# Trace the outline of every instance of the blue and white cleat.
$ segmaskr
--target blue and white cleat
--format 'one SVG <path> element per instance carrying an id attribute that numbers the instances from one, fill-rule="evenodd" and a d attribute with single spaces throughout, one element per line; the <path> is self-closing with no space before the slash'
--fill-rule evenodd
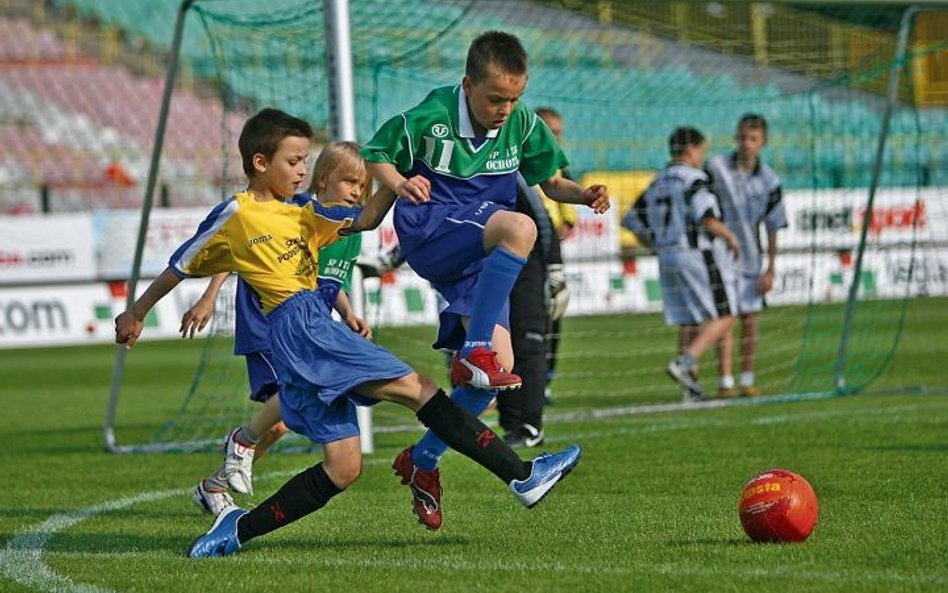
<path id="1" fill-rule="evenodd" d="M 528 508 L 532 508 L 543 499 L 550 490 L 577 465 L 581 457 L 581 448 L 577 445 L 572 445 L 560 452 L 552 454 L 544 453 L 533 460 L 531 474 L 526 480 L 514 480 L 510 482 L 509 487 L 519 501 Z"/>
<path id="2" fill-rule="evenodd" d="M 195 540 L 189 551 L 189 557 L 194 558 L 227 556 L 237 552 L 241 547 L 237 534 L 237 520 L 248 512 L 236 506 L 232 506 L 219 514 L 209 531 Z"/>

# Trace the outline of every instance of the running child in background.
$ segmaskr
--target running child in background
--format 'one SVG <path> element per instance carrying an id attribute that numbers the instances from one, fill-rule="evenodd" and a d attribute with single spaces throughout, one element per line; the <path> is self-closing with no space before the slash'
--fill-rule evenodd
<path id="1" fill-rule="evenodd" d="M 651 246 L 658 255 L 664 314 L 666 325 L 679 325 L 678 356 L 668 364 L 667 371 L 682 386 L 684 402 L 704 399 L 704 394 L 697 377 L 697 361 L 705 351 L 732 328 L 734 299 L 731 260 L 725 250 L 731 249 L 734 259 L 740 255 L 740 246 L 721 219 L 721 213 L 706 173 L 702 168 L 706 143 L 703 134 L 694 128 L 682 127 L 675 130 L 668 139 L 672 162 L 664 168 L 623 218 L 622 225 L 633 231 L 643 245 Z"/>

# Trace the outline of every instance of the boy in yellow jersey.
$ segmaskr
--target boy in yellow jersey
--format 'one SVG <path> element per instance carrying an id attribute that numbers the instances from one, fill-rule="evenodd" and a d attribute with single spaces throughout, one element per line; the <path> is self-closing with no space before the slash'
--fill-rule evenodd
<path id="1" fill-rule="evenodd" d="M 365 209 L 343 205 L 324 206 L 314 201 L 303 207 L 286 204 L 285 199 L 296 194 L 305 177 L 312 130 L 306 122 L 275 109 L 265 109 L 246 121 L 238 142 L 249 188 L 214 208 L 192 237 L 172 255 L 168 267 L 129 309 L 116 318 L 116 341 L 131 348 L 141 335 L 144 319 L 150 309 L 185 277 L 211 275 L 226 271 L 237 272 L 259 296 L 268 321 L 272 360 L 280 385 L 281 410 L 286 425 L 324 447 L 324 461 L 295 475 L 267 500 L 248 512 L 235 506 L 220 513 L 209 531 L 195 540 L 188 554 L 193 558 L 234 554 L 246 542 L 314 512 L 355 481 L 361 473 L 362 460 L 354 405 L 388 400 L 413 410 L 421 422 L 456 450 L 476 461 L 505 482 L 521 503 L 532 508 L 579 462 L 580 452 L 578 445 L 525 463 L 497 435 L 450 400 L 430 379 L 417 373 L 386 350 L 332 319 L 321 295 L 315 290 L 318 249 L 339 239 L 339 232 L 354 232 L 376 227 L 394 199 L 390 193 L 375 197 Z"/>
<path id="2" fill-rule="evenodd" d="M 197 485 L 192 498 L 198 507 L 216 516 L 234 503 L 227 489 L 243 494 L 252 494 L 252 472 L 254 460 L 262 455 L 289 430 L 282 421 L 278 397 L 279 383 L 274 370 L 269 345 L 269 325 L 261 309 L 259 297 L 243 280 L 238 279 L 234 300 L 234 354 L 246 357 L 251 400 L 264 404 L 247 423 L 230 431 L 224 442 L 224 460 L 216 470 Z M 307 192 L 296 194 L 288 203 L 304 207 L 314 198 L 322 204 L 362 205 L 366 200 L 370 189 L 364 160 L 356 142 L 332 142 L 320 151 Z M 318 289 L 326 302 L 352 330 L 367 338 L 371 338 L 371 330 L 366 322 L 355 313 L 348 298 L 353 268 L 361 250 L 362 238 L 360 233 L 354 233 L 321 249 L 319 253 Z M 213 316 L 218 293 L 229 272 L 222 272 L 214 277 L 202 297 L 183 315 L 181 329 L 183 337 L 192 337 L 206 325 Z"/>

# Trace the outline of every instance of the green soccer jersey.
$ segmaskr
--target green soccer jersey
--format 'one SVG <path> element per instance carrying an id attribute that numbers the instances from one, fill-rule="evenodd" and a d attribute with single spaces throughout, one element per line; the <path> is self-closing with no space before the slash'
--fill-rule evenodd
<path id="1" fill-rule="evenodd" d="M 420 174 L 431 182 L 431 203 L 421 208 L 400 199 L 396 207 L 396 222 L 404 252 L 406 237 L 402 231 L 410 228 L 414 236 L 426 236 L 444 220 L 431 206 L 454 206 L 490 201 L 514 209 L 516 194 L 516 176 L 518 171 L 531 186 L 554 176 L 557 170 L 569 164 L 544 121 L 521 103 L 517 104 L 513 112 L 501 128 L 488 131 L 486 137 L 476 138 L 463 87 L 459 86 L 435 89 L 417 106 L 388 120 L 362 150 L 363 156 L 370 162 L 391 163 L 405 178 Z"/>
<path id="2" fill-rule="evenodd" d="M 318 284 L 322 286 L 329 282 L 340 285 L 343 290 L 350 293 L 353 267 L 361 251 L 362 243 L 362 234 L 352 234 L 341 239 L 319 251 L 319 263 Z"/>

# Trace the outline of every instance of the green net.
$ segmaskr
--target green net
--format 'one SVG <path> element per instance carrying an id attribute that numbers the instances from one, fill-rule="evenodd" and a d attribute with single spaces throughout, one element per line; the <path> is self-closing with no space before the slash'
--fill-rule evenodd
<path id="1" fill-rule="evenodd" d="M 736 120 L 747 111 L 763 114 L 771 125 L 764 159 L 781 176 L 790 227 L 780 233 L 775 286 L 762 317 L 755 369 L 757 387 L 770 396 L 862 390 L 885 372 L 901 344 L 937 350 L 918 329 L 943 307 L 948 290 L 948 263 L 943 254 L 948 235 L 948 158 L 943 140 L 948 123 L 941 65 L 946 52 L 943 12 L 922 12 L 915 18 L 906 55 L 896 57 L 896 38 L 904 10 L 853 5 L 801 10 L 782 3 L 527 2 L 471 1 L 419 2 L 367 0 L 350 2 L 358 139 L 365 141 L 384 120 L 418 103 L 433 87 L 460 83 L 468 43 L 483 30 L 502 29 L 519 35 L 531 58 L 526 104 L 554 106 L 565 119 L 565 144 L 574 177 L 610 185 L 616 211 L 601 220 L 582 212 L 573 238 L 563 244 L 572 299 L 559 350 L 551 416 L 598 409 L 678 402 L 680 393 L 663 371 L 676 349 L 676 329 L 664 326 L 656 260 L 618 227 L 619 217 L 668 159 L 667 136 L 676 126 L 695 125 L 709 138 L 708 155 L 733 150 Z M 331 120 L 323 4 L 299 0 L 209 0 L 195 2 L 188 16 L 182 55 L 188 77 L 218 92 L 224 111 L 222 130 L 222 197 L 242 184 L 235 139 L 244 118 L 263 106 L 278 106 L 328 131 Z M 207 344 L 201 368 L 180 414 L 167 425 L 159 440 L 197 440 L 222 433 L 249 415 L 242 360 L 230 355 L 229 322 L 223 318 Z M 436 305 L 430 290 L 407 269 L 387 278 L 366 281 L 367 315 L 380 341 L 420 370 L 440 380 L 445 375 L 443 359 L 429 348 Z M 74 0 L 68 3 L 167 50 L 176 2 L 127 3 L 119 0 Z M 864 245 L 861 236 L 879 140 L 884 139 L 875 205 Z M 901 69 L 900 88 L 884 135 L 885 87 L 893 69 Z M 708 391 L 714 394 L 718 373 L 713 350 L 701 360 L 700 375 Z M 890 379 L 887 386 L 944 386 L 934 373 Z M 382 430 L 413 420 L 383 405 L 375 415 Z M 391 243 L 390 232 L 365 242 L 370 253 Z"/>

